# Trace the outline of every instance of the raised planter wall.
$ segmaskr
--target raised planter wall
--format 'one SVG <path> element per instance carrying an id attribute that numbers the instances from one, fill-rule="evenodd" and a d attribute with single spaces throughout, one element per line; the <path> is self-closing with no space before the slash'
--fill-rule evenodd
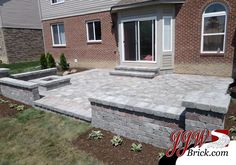
<path id="1" fill-rule="evenodd" d="M 194 96 L 186 96 L 183 101 L 183 106 L 178 108 L 161 105 L 149 105 L 141 102 L 140 100 L 135 102 L 132 98 L 122 99 L 118 97 L 104 96 L 89 99 L 91 103 L 92 111 L 92 124 L 94 127 L 104 129 L 125 137 L 166 149 L 173 145 L 170 139 L 170 135 L 176 130 L 201 130 L 206 129 L 210 130 L 219 129 L 223 129 L 224 127 L 225 114 L 227 113 L 230 102 L 230 96 L 222 94 L 209 94 L 199 93 L 199 97 L 195 95 Z"/>
<path id="2" fill-rule="evenodd" d="M 24 103 L 29 105 L 33 105 L 33 101 L 40 99 L 40 97 L 38 89 L 38 84 L 30 82 L 23 81 L 10 78 L 1 78 L 0 81 L 0 94 L 11 99 Z"/>
<path id="3" fill-rule="evenodd" d="M 11 71 L 7 68 L 0 68 L 0 78 L 4 77 L 8 77 L 9 75 L 9 71 Z"/>
<path id="4" fill-rule="evenodd" d="M 54 75 L 56 75 L 57 71 L 57 69 L 55 68 L 49 68 L 51 69 L 47 69 L 35 71 L 28 72 L 16 74 L 11 75 L 10 77 L 12 77 L 12 78 L 26 81 L 34 79 L 36 79 L 49 76 Z"/>

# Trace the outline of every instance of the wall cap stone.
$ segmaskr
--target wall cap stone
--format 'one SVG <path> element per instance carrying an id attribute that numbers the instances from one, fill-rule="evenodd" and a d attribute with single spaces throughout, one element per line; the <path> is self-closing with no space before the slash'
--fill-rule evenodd
<path id="1" fill-rule="evenodd" d="M 56 71 L 55 72 L 57 71 L 57 68 L 50 68 L 48 69 L 39 70 L 35 71 L 27 72 L 16 74 L 11 75 L 11 77 L 16 78 L 20 78 L 32 75 L 43 74 L 44 73 Z"/>
<path id="2" fill-rule="evenodd" d="M 173 107 L 165 105 L 158 105 L 145 102 L 132 100 L 133 99 L 129 97 L 125 98 L 125 99 L 119 96 L 107 96 L 103 95 L 98 97 L 89 98 L 89 100 L 91 103 L 95 103 L 107 106 L 116 107 L 122 109 L 124 109 L 131 112 L 146 113 L 144 114 L 153 115 L 159 117 L 167 118 L 169 119 L 180 120 L 181 116 L 185 110 L 185 108 L 183 107 Z"/>
<path id="3" fill-rule="evenodd" d="M 38 87 L 38 84 L 31 82 L 19 80 L 10 78 L 1 78 L 0 80 L 0 84 L 9 85 L 22 88 L 29 89 L 33 89 Z"/>
<path id="4" fill-rule="evenodd" d="M 202 91 L 194 91 L 196 92 L 191 92 L 184 97 L 182 104 L 182 106 L 187 107 L 185 108 L 197 109 L 205 111 L 209 111 L 222 114 L 226 114 L 228 111 L 231 99 L 231 97 L 227 94 L 220 93 L 215 92 L 211 92 L 207 93 Z"/>
<path id="5" fill-rule="evenodd" d="M 0 68 L 0 73 L 5 73 L 10 71 L 10 69 L 8 68 Z"/>

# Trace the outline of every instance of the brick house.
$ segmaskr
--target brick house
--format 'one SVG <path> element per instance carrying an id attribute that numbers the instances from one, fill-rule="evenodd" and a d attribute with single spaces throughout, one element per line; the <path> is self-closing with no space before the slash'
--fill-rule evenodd
<path id="1" fill-rule="evenodd" d="M 236 52 L 235 46 L 236 10 L 236 0 L 108 0 L 98 0 L 94 1 L 80 0 L 39 0 L 41 5 L 41 14 L 43 26 L 45 49 L 46 52 L 51 52 L 58 61 L 60 53 L 64 53 L 72 66 L 77 66 L 93 68 L 112 68 L 119 65 L 130 69 L 129 71 L 135 68 L 158 68 L 162 74 L 172 72 L 176 73 L 199 74 L 207 75 L 228 76 L 232 75 L 234 56 Z"/>
<path id="2" fill-rule="evenodd" d="M 39 8 L 38 0 L 2 0 L 0 3 L 0 62 L 7 63 L 16 63 L 26 61 L 39 60 L 40 54 L 44 53 L 44 46 L 43 41 L 42 28 L 40 19 Z"/>

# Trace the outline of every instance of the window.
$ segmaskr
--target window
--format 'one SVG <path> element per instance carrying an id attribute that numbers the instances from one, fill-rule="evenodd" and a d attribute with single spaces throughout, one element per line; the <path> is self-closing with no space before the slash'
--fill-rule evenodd
<path id="1" fill-rule="evenodd" d="M 52 32 L 53 46 L 66 46 L 65 35 L 64 26 L 65 25 L 61 23 L 59 24 L 55 24 L 51 26 Z"/>
<path id="2" fill-rule="evenodd" d="M 225 6 L 220 3 L 214 3 L 209 6 L 206 9 L 203 14 L 202 21 L 202 38 L 201 49 L 201 53 L 224 53 L 225 49 L 226 31 L 227 18 L 227 14 Z"/>
<path id="3" fill-rule="evenodd" d="M 101 42 L 101 22 L 99 21 L 93 21 L 91 22 L 87 22 L 87 41 L 90 42 Z"/>
<path id="4" fill-rule="evenodd" d="M 170 16 L 164 16 L 163 19 L 163 51 L 172 51 L 172 17 Z"/>
<path id="5" fill-rule="evenodd" d="M 63 3 L 65 1 L 63 0 L 51 0 L 51 4 L 56 4 Z"/>

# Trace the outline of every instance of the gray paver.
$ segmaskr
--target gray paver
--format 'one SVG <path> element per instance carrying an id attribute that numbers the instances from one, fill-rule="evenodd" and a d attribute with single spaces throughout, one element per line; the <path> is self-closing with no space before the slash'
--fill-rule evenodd
<path id="1" fill-rule="evenodd" d="M 209 76 L 192 75 L 170 74 L 162 75 L 158 76 L 153 79 L 146 79 L 126 77 L 112 76 L 109 75 L 110 70 L 94 69 L 96 70 L 92 70 L 71 75 L 67 76 L 71 78 L 71 85 L 63 87 L 49 91 L 41 91 L 40 94 L 45 96 L 42 100 L 36 101 L 49 106 L 55 104 L 58 109 L 66 108 L 64 110 L 78 114 L 84 113 L 84 110 L 88 112 L 87 116 L 91 118 L 91 114 L 90 103 L 88 98 L 93 98 L 105 96 L 111 96 L 111 98 L 117 98 L 116 101 L 126 103 L 128 98 L 132 98 L 132 100 L 142 100 L 142 102 L 146 102 L 155 107 L 155 105 L 172 107 L 181 108 L 183 100 L 188 93 L 195 92 L 199 91 L 207 94 L 211 92 L 222 94 L 226 93 L 229 84 L 232 83 L 232 79 L 228 78 Z M 69 104 L 68 102 L 68 106 L 65 106 L 63 101 L 59 101 L 54 103 L 53 99 L 60 100 L 68 99 Z M 71 107 L 73 101 L 73 104 L 76 108 Z"/>

